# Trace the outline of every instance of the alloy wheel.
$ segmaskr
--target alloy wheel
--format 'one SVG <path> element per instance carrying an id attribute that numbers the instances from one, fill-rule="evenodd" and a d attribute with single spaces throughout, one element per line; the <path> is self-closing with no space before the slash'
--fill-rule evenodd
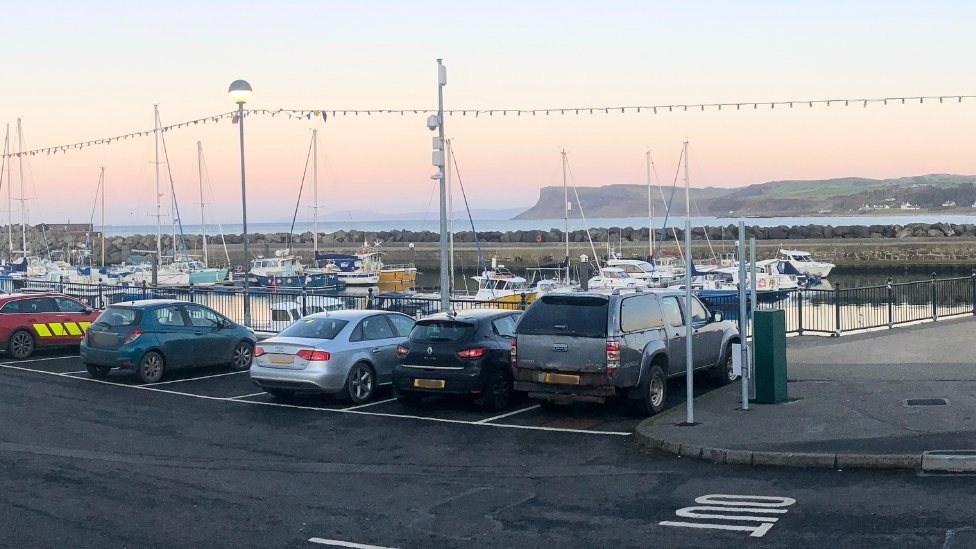
<path id="1" fill-rule="evenodd" d="M 371 370 L 367 367 L 363 366 L 359 366 L 354 370 L 350 380 L 350 392 L 357 401 L 365 400 L 370 396 L 373 390 L 373 379 Z"/>
<path id="2" fill-rule="evenodd" d="M 32 337 L 25 332 L 21 331 L 14 335 L 10 343 L 11 356 L 20 359 L 27 358 L 32 353 L 34 345 Z"/>
<path id="3" fill-rule="evenodd" d="M 727 358 L 726 365 L 726 372 L 727 378 L 730 382 L 735 381 L 738 376 L 734 373 L 733 362 L 733 358 L 731 352 Z"/>
<path id="4" fill-rule="evenodd" d="M 157 379 L 161 377 L 162 363 L 161 359 L 156 355 L 151 355 L 144 360 L 141 366 L 143 373 L 145 379 Z"/>
<path id="5" fill-rule="evenodd" d="M 656 376 L 651 380 L 650 387 L 651 404 L 655 407 L 660 406 L 665 397 L 664 382 L 660 377 Z"/>
<path id="6" fill-rule="evenodd" d="M 491 395 L 495 408 L 499 410 L 504 409 L 508 404 L 509 399 L 508 380 L 506 376 L 502 375 L 497 375 L 494 380 L 491 389 Z"/>
<path id="7" fill-rule="evenodd" d="M 250 346 L 245 343 L 241 343 L 235 348 L 232 362 L 235 369 L 242 370 L 250 367 L 252 359 L 252 352 Z"/>

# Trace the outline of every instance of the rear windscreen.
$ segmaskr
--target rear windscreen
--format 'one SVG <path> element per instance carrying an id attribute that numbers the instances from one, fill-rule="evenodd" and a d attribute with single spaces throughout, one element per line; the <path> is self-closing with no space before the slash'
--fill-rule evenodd
<path id="1" fill-rule="evenodd" d="M 469 336 L 474 332 L 475 326 L 471 324 L 461 322 L 445 320 L 439 320 L 435 321 L 421 321 L 416 324 L 410 333 L 409 340 L 420 343 L 447 342 L 459 341 Z"/>
<path id="2" fill-rule="evenodd" d="M 112 328 L 131 326 L 137 325 L 141 319 L 142 313 L 141 309 L 117 307 L 109 307 L 96 318 L 95 324 Z"/>
<path id="3" fill-rule="evenodd" d="M 296 322 L 279 333 L 279 337 L 285 337 L 306 338 L 331 340 L 335 338 L 348 323 L 348 321 L 339 319 L 327 318 L 306 318 Z"/>
<path id="4" fill-rule="evenodd" d="M 516 327 L 516 334 L 537 335 L 570 335 L 580 337 L 606 337 L 608 320 L 609 303 L 608 299 L 597 297 L 547 295 L 533 302 L 522 315 Z"/>

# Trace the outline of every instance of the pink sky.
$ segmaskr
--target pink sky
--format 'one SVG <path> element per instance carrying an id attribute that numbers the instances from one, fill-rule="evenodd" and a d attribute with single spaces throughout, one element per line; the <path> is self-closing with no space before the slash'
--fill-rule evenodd
<path id="1" fill-rule="evenodd" d="M 818 3 L 795 8 L 756 2 L 729 8 L 718 2 L 666 7 L 622 3 L 610 9 L 571 3 L 516 4 L 474 8 L 453 4 L 364 3 L 345 7 L 302 2 L 202 6 L 177 2 L 149 12 L 123 3 L 99 7 L 18 5 L 10 9 L 8 35 L 19 51 L 5 67 L 0 114 L 13 127 L 21 115 L 28 147 L 46 147 L 151 129 L 153 103 L 159 103 L 165 125 L 232 110 L 225 88 L 238 77 L 254 86 L 253 108 L 355 109 L 436 107 L 436 57 L 443 57 L 448 68 L 446 108 L 533 108 L 972 93 L 976 88 L 969 66 L 974 48 L 968 37 L 973 5 L 944 3 Z M 448 117 L 445 122 L 473 208 L 496 208 L 533 205 L 541 186 L 561 183 L 558 148 L 566 147 L 577 186 L 644 182 L 644 150 L 651 149 L 663 183 L 672 181 L 682 140 L 690 139 L 693 186 L 731 186 L 775 180 L 857 176 L 877 178 L 936 173 L 976 173 L 970 129 L 976 121 L 976 100 L 943 104 L 806 107 L 626 114 Z M 430 136 L 421 115 L 336 116 L 325 123 L 250 116 L 246 129 L 250 220 L 273 221 L 290 217 L 302 175 L 311 127 L 320 128 L 320 192 L 323 211 L 365 209 L 383 212 L 425 211 L 431 191 Z M 88 219 L 100 165 L 107 166 L 109 224 L 148 224 L 153 190 L 150 137 L 51 156 L 31 157 L 28 181 L 32 222 Z M 215 194 L 214 215 L 226 222 L 238 221 L 240 200 L 237 127 L 225 121 L 166 133 L 172 171 L 184 218 L 195 222 L 198 198 L 195 146 L 202 141 Z M 434 14 L 443 17 L 443 32 L 437 34 Z"/>

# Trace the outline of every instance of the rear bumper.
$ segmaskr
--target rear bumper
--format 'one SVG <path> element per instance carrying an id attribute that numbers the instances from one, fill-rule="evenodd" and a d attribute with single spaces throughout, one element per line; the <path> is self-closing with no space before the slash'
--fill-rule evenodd
<path id="1" fill-rule="evenodd" d="M 407 393 L 473 395 L 479 395 L 484 387 L 485 381 L 482 368 L 458 370 L 438 370 L 398 366 L 393 369 L 393 390 L 400 394 Z M 424 388 L 414 386 L 414 382 L 419 379 L 428 380 L 439 380 L 444 381 L 444 387 L 439 389 Z"/>
<path id="2" fill-rule="evenodd" d="M 83 339 L 79 348 L 80 359 L 83 363 L 107 366 L 114 368 L 132 369 L 136 368 L 145 350 L 140 347 L 134 347 L 128 346 L 118 349 L 100 349 L 89 347 Z"/>
<path id="3" fill-rule="evenodd" d="M 529 398 L 552 401 L 562 404 L 567 404 L 577 401 L 604 403 L 607 398 L 617 394 L 617 388 L 611 384 L 606 373 L 576 372 L 564 372 L 519 368 L 515 370 L 514 390 L 528 393 Z M 551 373 L 579 376 L 579 384 L 567 384 L 546 382 L 546 376 Z"/>
<path id="4" fill-rule="evenodd" d="M 328 393 L 332 394 L 340 392 L 344 388 L 348 374 L 348 368 L 340 368 L 327 362 L 321 365 L 311 366 L 304 369 L 292 369 L 263 367 L 256 364 L 252 364 L 249 375 L 252 383 L 262 389 L 276 389 L 300 392 Z"/>

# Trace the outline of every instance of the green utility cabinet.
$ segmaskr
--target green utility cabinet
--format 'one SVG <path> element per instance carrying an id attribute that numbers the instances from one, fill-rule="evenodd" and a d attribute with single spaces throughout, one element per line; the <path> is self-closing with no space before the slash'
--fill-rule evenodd
<path id="1" fill-rule="evenodd" d="M 765 404 L 773 404 L 787 401 L 787 365 L 785 311 L 781 310 L 754 311 L 755 388 L 755 402 Z"/>

